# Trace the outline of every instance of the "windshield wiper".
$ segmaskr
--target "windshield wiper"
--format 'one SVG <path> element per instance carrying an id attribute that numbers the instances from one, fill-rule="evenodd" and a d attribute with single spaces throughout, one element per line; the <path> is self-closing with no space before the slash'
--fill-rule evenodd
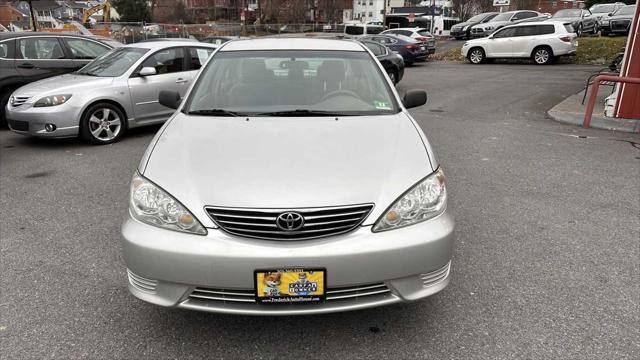
<path id="1" fill-rule="evenodd" d="M 195 110 L 187 112 L 187 115 L 192 115 L 215 116 L 229 116 L 233 117 L 242 116 L 246 116 L 248 115 L 242 113 L 221 109 L 204 109 L 202 110 Z"/>
<path id="2" fill-rule="evenodd" d="M 319 110 L 297 109 L 295 110 L 279 111 L 260 113 L 255 116 L 280 116 L 284 117 L 289 116 L 351 116 L 351 115 L 343 113 L 327 111 Z"/>

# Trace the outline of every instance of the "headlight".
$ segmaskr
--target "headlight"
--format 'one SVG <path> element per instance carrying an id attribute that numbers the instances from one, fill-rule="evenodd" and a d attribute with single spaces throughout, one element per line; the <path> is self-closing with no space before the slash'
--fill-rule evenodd
<path id="1" fill-rule="evenodd" d="M 55 95 L 49 96 L 42 98 L 35 103 L 33 107 L 42 107 L 55 106 L 63 104 L 69 100 L 72 95 L 70 94 L 64 94 L 60 95 Z"/>
<path id="2" fill-rule="evenodd" d="M 468 29 L 470 25 L 466 25 L 468 26 L 464 26 L 462 29 L 462 31 L 467 31 L 467 29 Z"/>
<path id="3" fill-rule="evenodd" d="M 609 25 L 609 20 L 601 20 L 601 25 Z"/>
<path id="4" fill-rule="evenodd" d="M 372 230 L 378 232 L 402 227 L 415 224 L 432 218 L 444 212 L 446 205 L 446 197 L 445 178 L 442 169 L 438 170 L 419 182 L 398 198 L 395 202 L 382 216 L 376 223 Z"/>
<path id="5" fill-rule="evenodd" d="M 133 217 L 142 222 L 167 229 L 197 234 L 205 235 L 207 232 L 197 219 L 179 202 L 157 186 L 136 172 L 131 182 L 130 201 L 130 211 Z"/>

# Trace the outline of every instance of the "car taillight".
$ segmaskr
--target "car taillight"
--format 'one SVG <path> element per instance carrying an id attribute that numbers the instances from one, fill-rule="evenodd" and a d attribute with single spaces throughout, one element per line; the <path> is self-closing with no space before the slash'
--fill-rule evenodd
<path id="1" fill-rule="evenodd" d="M 405 48 L 410 49 L 415 49 L 419 48 L 417 46 L 412 44 L 407 44 L 409 45 L 405 45 Z"/>
<path id="2" fill-rule="evenodd" d="M 567 42 L 571 42 L 571 37 L 569 36 L 563 36 L 559 38 L 562 41 Z"/>
<path id="3" fill-rule="evenodd" d="M 421 42 L 427 42 L 428 38 L 426 37 L 416 37 L 415 39 Z"/>

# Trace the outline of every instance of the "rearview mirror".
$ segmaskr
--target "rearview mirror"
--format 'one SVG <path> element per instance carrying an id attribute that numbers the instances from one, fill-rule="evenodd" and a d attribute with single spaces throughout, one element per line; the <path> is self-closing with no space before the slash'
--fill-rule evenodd
<path id="1" fill-rule="evenodd" d="M 181 102 L 181 97 L 179 93 L 175 91 L 167 90 L 161 90 L 159 94 L 159 98 L 158 99 L 160 104 L 169 108 L 173 109 L 177 109 Z"/>
<path id="2" fill-rule="evenodd" d="M 407 109 L 417 107 L 426 104 L 427 100 L 427 95 L 426 91 L 422 90 L 415 89 L 413 90 L 408 90 L 404 95 L 402 99 L 403 104 Z"/>
<path id="3" fill-rule="evenodd" d="M 156 75 L 157 73 L 155 68 L 153 67 L 144 67 L 140 70 L 139 75 L 143 77 L 147 76 Z"/>

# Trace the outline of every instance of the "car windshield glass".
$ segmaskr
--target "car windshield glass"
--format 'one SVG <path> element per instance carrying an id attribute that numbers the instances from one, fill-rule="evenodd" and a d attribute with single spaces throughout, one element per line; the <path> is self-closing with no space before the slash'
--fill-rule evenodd
<path id="1" fill-rule="evenodd" d="M 613 4 L 598 4 L 590 8 L 591 13 L 609 13 L 614 11 L 615 9 L 615 5 Z"/>
<path id="2" fill-rule="evenodd" d="M 378 34 L 380 33 L 385 29 L 381 26 L 368 26 L 367 29 L 367 33 L 370 34 Z"/>
<path id="3" fill-rule="evenodd" d="M 484 14 L 480 14 L 475 16 L 474 16 L 470 18 L 467 22 L 480 22 L 488 15 Z"/>
<path id="4" fill-rule="evenodd" d="M 232 115 L 275 116 L 337 116 L 394 114 L 399 110 L 390 88 L 373 58 L 367 52 L 345 51 L 285 50 L 274 51 L 264 50 L 262 51 L 238 51 L 218 52 L 200 76 L 183 110 L 187 113 L 208 115 L 213 109 L 217 113 L 226 112 Z"/>
<path id="5" fill-rule="evenodd" d="M 582 10 L 578 9 L 567 9 L 563 10 L 560 10 L 556 12 L 553 16 L 553 18 L 563 18 L 580 17 L 581 15 Z"/>
<path id="6" fill-rule="evenodd" d="M 106 53 L 97 58 L 78 71 L 77 74 L 105 77 L 115 77 L 123 74 L 138 60 L 149 50 L 147 49 L 128 47 L 122 47 Z"/>
<path id="7" fill-rule="evenodd" d="M 510 13 L 506 12 L 498 15 L 494 18 L 493 19 L 492 21 L 506 21 L 510 20 L 513 15 L 513 13 Z"/>
<path id="8" fill-rule="evenodd" d="M 633 15 L 635 12 L 635 6 L 627 6 L 620 8 L 616 13 L 615 11 L 614 15 Z"/>

